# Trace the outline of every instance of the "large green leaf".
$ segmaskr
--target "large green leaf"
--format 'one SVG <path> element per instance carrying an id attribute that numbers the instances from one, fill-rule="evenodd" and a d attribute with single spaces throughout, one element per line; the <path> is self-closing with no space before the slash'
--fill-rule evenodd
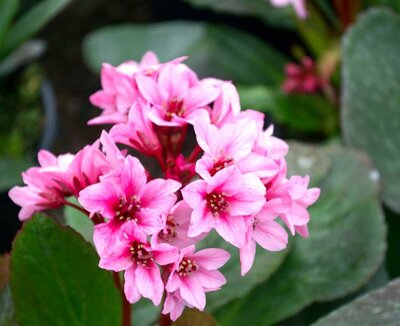
<path id="1" fill-rule="evenodd" d="M 293 129 L 298 131 L 313 132 L 317 132 L 331 136 L 338 132 L 338 113 L 335 107 L 320 95 L 307 95 L 285 94 L 278 89 L 260 85 L 254 86 L 243 86 L 239 87 L 242 107 L 256 109 L 264 112 L 272 116 L 275 121 Z"/>
<path id="2" fill-rule="evenodd" d="M 194 6 L 200 8 L 207 8 L 219 12 L 237 15 L 255 16 L 270 24 L 282 27 L 294 27 L 294 14 L 290 7 L 277 8 L 271 5 L 269 1 L 263 0 L 217 0 L 219 1 L 211 0 L 184 0 L 190 3 Z"/>
<path id="3" fill-rule="evenodd" d="M 11 21 L 15 14 L 17 10 L 18 6 L 18 0 L 1 0 L 0 3 L 0 47 L 1 49 L 2 41 Z"/>
<path id="4" fill-rule="evenodd" d="M 30 10 L 17 20 L 9 30 L 2 46 L 0 49 L 0 58 L 3 58 L 9 54 L 15 49 L 35 34 L 49 21 L 67 5 L 72 0 L 43 0 L 30 9 Z"/>
<path id="5" fill-rule="evenodd" d="M 384 6 L 400 11 L 400 1 L 398 0 L 363 0 L 365 1 L 365 5 L 372 6 Z"/>
<path id="6" fill-rule="evenodd" d="M 346 35 L 343 42 L 343 92 L 342 123 L 345 142 L 351 146 L 365 150 L 369 154 L 380 173 L 383 183 L 383 200 L 394 210 L 400 212 L 400 77 L 400 16 L 386 9 L 373 9 L 362 16 Z"/>
<path id="7" fill-rule="evenodd" d="M 289 248 L 280 252 L 269 252 L 258 247 L 254 263 L 250 272 L 243 277 L 240 274 L 239 250 L 222 239 L 217 233 L 213 232 L 205 239 L 199 243 L 199 249 L 204 248 L 221 248 L 226 250 L 232 255 L 230 259 L 220 270 L 227 279 L 227 283 L 218 291 L 207 293 L 207 302 L 206 309 L 211 312 L 234 299 L 242 297 L 260 284 L 270 278 L 273 273 L 280 267 L 289 251 Z"/>
<path id="8" fill-rule="evenodd" d="M 64 211 L 64 218 L 65 224 L 73 229 L 83 236 L 86 241 L 93 243 L 93 234 L 94 228 L 93 223 L 89 217 L 82 212 L 74 208 L 69 206 L 65 206 Z M 71 197 L 67 200 L 79 206 L 80 206 L 79 202 L 75 198 Z"/>
<path id="9" fill-rule="evenodd" d="M 359 325 L 369 326 L 378 325 L 398 325 L 400 318 L 400 279 L 398 279 L 380 289 L 373 291 L 343 307 L 335 311 L 326 317 L 313 324 L 315 326 L 336 326 Z"/>
<path id="10" fill-rule="evenodd" d="M 246 83 L 277 84 L 283 79 L 283 69 L 285 62 L 285 57 L 258 39 L 241 31 L 228 27 L 198 22 L 176 21 L 146 25 L 128 25 L 105 27 L 90 34 L 84 41 L 84 57 L 86 62 L 93 71 L 99 73 L 102 62 L 106 62 L 116 65 L 126 60 L 139 60 L 144 53 L 149 50 L 154 50 L 162 61 L 168 60 L 185 55 L 189 56 L 187 63 L 201 75 L 230 79 Z"/>
<path id="11" fill-rule="evenodd" d="M 217 324 L 213 317 L 207 313 L 199 311 L 200 310 L 194 309 L 189 309 L 187 307 L 183 314 L 177 321 L 172 324 L 174 326 L 189 326 L 187 325 L 194 326 L 217 326 Z"/>
<path id="12" fill-rule="evenodd" d="M 98 257 L 93 247 L 83 240 L 81 236 L 69 228 L 63 228 L 52 219 L 41 216 L 35 216 L 25 224 L 22 231 L 14 241 L 11 262 L 11 269 L 10 282 L 17 320 L 20 326 L 30 325 L 121 325 L 121 299 L 118 291 L 114 285 L 111 273 L 100 269 L 98 265 Z"/>
<path id="13" fill-rule="evenodd" d="M 386 230 L 380 205 L 377 196 L 377 185 L 370 176 L 370 170 L 365 157 L 340 147 L 314 147 L 315 159 L 322 155 L 329 157 L 331 164 L 326 175 L 319 183 L 321 190 L 321 196 L 317 203 L 310 209 L 311 218 L 309 240 L 296 237 L 291 251 L 281 267 L 267 282 L 262 284 L 245 296 L 216 311 L 217 321 L 222 325 L 242 325 L 249 321 L 258 326 L 270 325 L 294 314 L 313 302 L 331 300 L 341 297 L 358 289 L 370 279 L 382 262 L 385 250 L 385 240 Z M 312 157 L 311 147 L 306 147 L 308 157 Z M 312 164 L 309 173 L 313 179 Z"/>

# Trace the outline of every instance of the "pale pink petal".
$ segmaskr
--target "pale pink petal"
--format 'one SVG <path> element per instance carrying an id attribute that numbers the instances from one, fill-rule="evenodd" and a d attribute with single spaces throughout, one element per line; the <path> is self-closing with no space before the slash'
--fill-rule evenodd
<path id="1" fill-rule="evenodd" d="M 204 200 L 207 192 L 206 190 L 207 186 L 206 182 L 202 180 L 198 180 L 192 182 L 182 189 L 182 194 L 183 198 L 188 205 L 193 208 L 195 208 L 199 206 Z"/>
<path id="2" fill-rule="evenodd" d="M 279 251 L 287 247 L 288 239 L 288 235 L 285 229 L 278 223 L 274 221 L 268 222 L 256 222 L 256 225 L 253 231 L 253 237 L 256 242 L 262 247 L 267 250 L 272 251 Z"/>
<path id="3" fill-rule="evenodd" d="M 135 278 L 135 267 L 133 266 L 124 272 L 124 292 L 128 301 L 132 304 L 135 303 L 140 300 L 141 296 L 136 285 L 137 280 Z"/>
<path id="4" fill-rule="evenodd" d="M 148 266 L 144 267 L 139 264 L 137 265 L 135 273 L 136 283 L 137 288 L 140 293 L 144 297 L 148 298 L 152 301 L 154 305 L 158 305 L 161 301 L 164 289 L 164 285 L 162 281 L 159 269 L 157 265 L 150 262 Z"/>
<path id="5" fill-rule="evenodd" d="M 241 271 L 241 275 L 244 276 L 251 268 L 253 264 L 256 252 L 256 244 L 254 240 L 253 239 L 249 239 L 244 245 L 243 247 L 239 248 L 240 254 Z"/>
<path id="6" fill-rule="evenodd" d="M 239 248 L 243 246 L 245 242 L 246 226 L 245 218 L 241 216 L 236 216 L 232 217 L 218 217 L 218 223 L 215 227 L 216 231 L 228 242 Z"/>
<path id="7" fill-rule="evenodd" d="M 214 227 L 215 223 L 215 218 L 211 213 L 206 207 L 205 200 L 193 210 L 191 217 L 191 222 L 188 231 L 188 237 L 196 237 L 202 234 L 202 233 L 206 233 L 210 231 Z"/>
<path id="8" fill-rule="evenodd" d="M 154 105 L 159 104 L 160 106 L 163 102 L 163 100 L 159 92 L 159 89 L 157 83 L 151 78 L 146 76 L 138 75 L 136 77 L 136 82 L 139 89 L 143 97 L 152 104 Z"/>
<path id="9" fill-rule="evenodd" d="M 209 249 L 204 249 L 199 251 L 195 253 L 190 257 L 197 262 L 202 269 L 211 270 L 219 269 L 221 267 L 229 260 L 230 254 L 226 251 L 222 249 L 211 248 Z"/>
<path id="10" fill-rule="evenodd" d="M 243 185 L 243 180 L 242 175 L 239 170 L 236 166 L 230 166 L 217 172 L 209 181 L 207 187 L 207 192 L 210 193 L 214 192 L 219 193 L 224 193 L 227 197 L 233 196 L 237 194 L 242 191 Z"/>
<path id="11" fill-rule="evenodd" d="M 141 197 L 142 206 L 156 210 L 160 212 L 168 212 L 172 207 L 175 203 L 177 198 L 175 194 L 180 188 L 181 184 L 174 180 L 153 179 L 144 186 L 142 190 Z"/>
<path id="12" fill-rule="evenodd" d="M 213 87 L 205 86 L 201 85 L 199 86 L 190 88 L 185 99 L 185 103 L 187 107 L 188 111 L 194 108 L 198 108 L 203 107 L 209 104 L 215 100 L 219 93 L 219 91 L 217 88 Z"/>
<path id="13" fill-rule="evenodd" d="M 226 279 L 221 272 L 220 272 L 216 270 L 200 270 L 189 277 L 193 278 L 193 282 L 199 283 L 202 287 L 206 289 L 215 290 L 220 289 L 220 287 L 226 283 Z"/>
<path id="14" fill-rule="evenodd" d="M 186 302 L 200 310 L 203 311 L 205 306 L 206 301 L 205 294 L 204 290 L 201 285 L 190 277 L 187 277 L 182 280 L 179 290 L 180 288 L 180 293 L 182 297 Z"/>
<path id="15" fill-rule="evenodd" d="M 166 64 L 161 71 L 159 75 L 158 81 L 163 100 L 167 101 L 173 98 L 177 98 L 182 99 L 186 97 L 189 87 L 189 82 L 187 78 L 184 70 L 181 65 Z"/>

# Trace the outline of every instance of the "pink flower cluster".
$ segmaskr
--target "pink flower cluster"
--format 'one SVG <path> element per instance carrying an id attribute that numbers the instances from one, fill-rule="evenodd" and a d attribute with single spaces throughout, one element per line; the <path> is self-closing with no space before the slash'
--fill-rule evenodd
<path id="1" fill-rule="evenodd" d="M 320 75 L 314 62 L 311 58 L 307 57 L 302 57 L 301 64 L 291 63 L 287 64 L 285 68 L 285 72 L 286 78 L 282 86 L 283 91 L 289 94 L 293 93 L 304 94 L 311 94 L 316 93 L 322 89 L 324 85 L 324 81 Z"/>
<path id="2" fill-rule="evenodd" d="M 22 207 L 19 216 L 23 221 L 36 212 L 73 204 L 68 201 L 69 196 L 77 196 L 81 207 L 94 222 L 94 243 L 100 258 L 99 267 L 124 274 L 124 289 L 127 300 L 133 304 L 142 297 L 149 298 L 156 306 L 164 299 L 163 313 L 176 320 L 186 306 L 204 309 L 206 302 L 205 293 L 219 290 L 227 281 L 219 270 L 230 258 L 229 252 L 218 248 L 209 248 L 197 251 L 195 246 L 213 230 L 240 251 L 242 276 L 252 268 L 257 244 L 265 250 L 276 251 L 284 249 L 288 242 L 288 232 L 307 237 L 310 217 L 307 208 L 317 200 L 320 191 L 316 188 L 308 189 L 309 177 L 292 176 L 288 179 L 285 156 L 289 149 L 285 142 L 273 136 L 273 127 L 263 130 L 264 114 L 250 110 L 241 111 L 238 93 L 231 82 L 211 78 L 201 79 L 180 58 L 161 64 L 152 52 L 147 52 L 140 63 L 129 61 L 117 67 L 104 63 L 101 74 L 102 89 L 91 96 L 91 102 L 102 109 L 102 114 L 89 123 L 113 123 L 110 133 L 103 131 L 99 140 L 76 153 L 57 156 L 45 151 L 39 153 L 39 165 L 23 173 L 24 187 L 15 187 L 9 192 L 13 201 Z M 163 177 L 155 177 L 129 152 L 135 150 L 156 160 L 163 173 Z M 126 145 L 129 151 L 121 151 L 115 143 Z M 184 151 L 190 144 L 190 139 L 194 143 L 190 151 Z"/>

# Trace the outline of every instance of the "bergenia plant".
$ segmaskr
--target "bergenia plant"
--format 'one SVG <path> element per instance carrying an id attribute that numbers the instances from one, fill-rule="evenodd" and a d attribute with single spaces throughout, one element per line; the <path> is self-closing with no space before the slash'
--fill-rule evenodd
<path id="1" fill-rule="evenodd" d="M 264 127 L 264 114 L 251 110 L 241 110 L 237 90 L 231 82 L 213 78 L 201 79 L 184 62 L 184 57 L 161 64 L 154 53 L 148 51 L 140 62 L 128 61 L 116 67 L 104 63 L 101 73 L 102 89 L 91 96 L 90 101 L 102 110 L 99 117 L 90 120 L 90 124 L 112 124 L 109 132 L 103 131 L 99 140 L 85 147 L 77 153 L 57 156 L 42 150 L 38 157 L 40 166 L 30 168 L 23 175 L 24 187 L 15 186 L 9 194 L 13 201 L 22 207 L 19 214 L 20 220 L 26 220 L 35 213 L 68 205 L 83 211 L 94 224 L 93 241 L 99 256 L 100 268 L 124 274 L 122 294 L 132 304 L 145 297 L 157 305 L 164 305 L 160 310 L 172 320 L 178 319 L 186 306 L 203 310 L 206 306 L 206 293 L 220 290 L 227 281 L 219 270 L 230 258 L 229 253 L 221 248 L 205 248 L 201 241 L 214 231 L 240 252 L 241 275 L 245 275 L 253 266 L 257 243 L 261 250 L 276 251 L 285 249 L 288 243 L 288 234 L 307 237 L 310 218 L 307 208 L 317 200 L 320 192 L 318 188 L 308 188 L 309 178 L 305 176 L 287 176 L 286 155 L 289 149 L 285 142 L 273 136 L 273 126 Z M 160 174 L 145 166 L 134 155 L 135 151 L 154 159 L 154 163 L 159 164 Z M 76 197 L 80 205 L 70 202 L 70 196 Z M 125 145 L 121 150 L 116 144 Z"/>

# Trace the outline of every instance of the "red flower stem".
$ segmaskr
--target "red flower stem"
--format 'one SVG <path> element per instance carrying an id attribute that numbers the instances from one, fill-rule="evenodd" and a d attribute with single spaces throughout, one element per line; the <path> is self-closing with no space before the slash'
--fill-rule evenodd
<path id="1" fill-rule="evenodd" d="M 160 312 L 159 326 L 168 326 L 172 325 L 172 321 L 169 316 L 169 314 L 163 314 Z"/>
<path id="2" fill-rule="evenodd" d="M 180 131 L 181 131 L 181 134 L 175 150 L 175 156 L 178 156 L 182 149 L 184 142 L 185 141 L 188 128 L 188 125 L 186 125 L 182 127 Z"/>
<path id="3" fill-rule="evenodd" d="M 190 155 L 188 159 L 188 162 L 192 163 L 196 161 L 197 157 L 199 156 L 202 151 L 202 150 L 198 144 Z"/>
<path id="4" fill-rule="evenodd" d="M 113 276 L 114 282 L 119 291 L 121 295 L 123 312 L 122 326 L 131 326 L 131 307 L 130 303 L 127 300 L 124 292 L 118 272 L 113 272 Z"/>
<path id="5" fill-rule="evenodd" d="M 81 207 L 68 201 L 65 201 L 64 204 L 68 206 L 72 207 L 80 211 L 86 215 L 89 216 L 89 212 L 84 209 Z"/>

